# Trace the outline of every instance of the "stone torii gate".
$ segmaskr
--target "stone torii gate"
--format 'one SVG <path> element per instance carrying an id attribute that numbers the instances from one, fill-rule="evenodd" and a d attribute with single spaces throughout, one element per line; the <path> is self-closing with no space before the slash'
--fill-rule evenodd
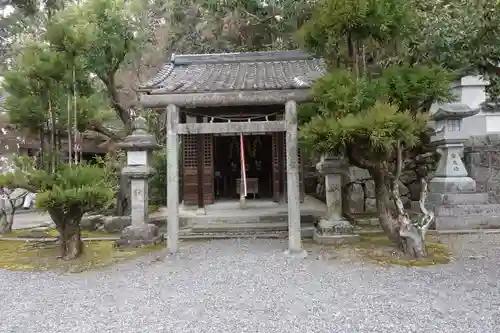
<path id="1" fill-rule="evenodd" d="M 286 132 L 286 167 L 289 239 L 286 254 L 292 256 L 305 256 L 301 240 L 298 154 L 297 103 L 311 101 L 311 87 L 314 80 L 324 75 L 326 71 L 324 61 L 298 51 L 262 52 L 198 55 L 175 55 L 150 81 L 140 88 L 142 106 L 146 108 L 166 108 L 168 153 L 167 196 L 168 221 L 167 246 L 170 252 L 177 252 L 179 247 L 179 134 L 198 134 L 225 133 L 240 134 L 260 132 Z M 284 120 L 216 123 L 180 123 L 180 113 L 184 109 L 216 107 L 271 106 L 284 105 Z"/>

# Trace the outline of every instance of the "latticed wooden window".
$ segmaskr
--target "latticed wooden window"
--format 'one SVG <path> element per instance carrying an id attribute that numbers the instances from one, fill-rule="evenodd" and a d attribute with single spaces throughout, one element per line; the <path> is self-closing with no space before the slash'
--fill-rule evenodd
<path id="1" fill-rule="evenodd" d="M 206 134 L 204 138 L 204 143 L 205 147 L 204 152 L 204 167 L 207 168 L 207 167 L 211 168 L 213 164 L 213 138 L 211 134 Z"/>
<path id="2" fill-rule="evenodd" d="M 188 134 L 183 136 L 184 148 L 184 167 L 196 167 L 197 165 L 197 144 L 196 135 L 190 134 Z"/>

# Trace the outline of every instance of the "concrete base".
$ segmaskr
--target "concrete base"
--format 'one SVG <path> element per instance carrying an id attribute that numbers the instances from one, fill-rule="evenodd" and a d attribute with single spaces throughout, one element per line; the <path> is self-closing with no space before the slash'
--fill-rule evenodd
<path id="1" fill-rule="evenodd" d="M 303 250 L 305 249 L 297 250 L 291 250 L 289 249 L 284 252 L 285 257 L 293 259 L 302 259 L 307 257 L 307 251 Z"/>
<path id="2" fill-rule="evenodd" d="M 443 194 L 448 193 L 461 193 L 465 192 L 474 193 L 476 189 L 476 184 L 475 180 L 469 177 L 435 177 L 429 182 L 428 187 L 430 193 L 439 193 Z"/>
<path id="3" fill-rule="evenodd" d="M 427 198 L 427 202 L 437 206 L 444 205 L 459 205 L 464 204 L 468 205 L 475 204 L 488 204 L 489 199 L 488 197 L 488 193 L 484 192 L 485 193 L 444 193 L 446 194 L 438 193 L 429 193 Z"/>
<path id="4" fill-rule="evenodd" d="M 321 234 L 316 230 L 315 229 L 313 236 L 313 240 L 315 243 L 327 245 L 337 245 L 351 243 L 359 241 L 360 237 L 359 235 L 355 234 Z"/>
<path id="5" fill-rule="evenodd" d="M 468 229 L 491 228 L 496 228 L 500 227 L 500 204 L 464 204 L 460 205 L 450 205 L 436 206 L 434 210 L 436 218 L 436 230 L 451 230 Z"/>

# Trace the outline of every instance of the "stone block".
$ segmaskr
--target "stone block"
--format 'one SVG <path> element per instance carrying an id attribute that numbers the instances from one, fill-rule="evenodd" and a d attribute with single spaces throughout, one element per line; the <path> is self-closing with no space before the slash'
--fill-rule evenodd
<path id="1" fill-rule="evenodd" d="M 476 183 L 472 178 L 468 177 L 435 177 L 428 183 L 429 192 L 436 193 L 449 193 L 472 192 L 476 192 Z"/>
<path id="2" fill-rule="evenodd" d="M 355 214 L 363 213 L 364 211 L 364 192 L 363 188 L 361 184 L 351 184 L 349 190 L 347 191 L 348 195 L 347 205 L 350 213 Z"/>
<path id="3" fill-rule="evenodd" d="M 365 200 L 365 213 L 377 213 L 376 200 L 377 199 L 368 198 L 366 199 Z M 401 197 L 401 200 L 405 208 L 410 208 L 411 204 L 411 200 L 407 197 Z M 391 209 L 395 211 L 396 207 L 393 201 L 389 201 L 388 206 Z"/>
<path id="4" fill-rule="evenodd" d="M 374 198 L 368 198 L 366 199 L 365 200 L 365 212 L 368 213 L 375 213 L 377 212 L 376 203 L 376 199 Z"/>
<path id="5" fill-rule="evenodd" d="M 153 224 L 145 224 L 142 226 L 138 226 L 132 225 L 127 227 L 122 231 L 120 239 L 116 241 L 116 245 L 120 247 L 137 247 L 156 244 L 161 243 L 162 237 L 159 233 L 158 227 Z"/>
<path id="6" fill-rule="evenodd" d="M 367 218 L 369 217 L 366 217 L 362 218 L 355 218 L 355 224 L 359 226 L 379 226 L 380 224 L 379 219 L 375 217 Z"/>
<path id="7" fill-rule="evenodd" d="M 335 245 L 342 244 L 351 243 L 359 241 L 360 237 L 359 235 L 355 234 L 321 234 L 316 231 L 315 231 L 313 235 L 313 240 L 315 243 L 327 245 Z"/>
<path id="8" fill-rule="evenodd" d="M 375 198 L 375 184 L 373 180 L 369 180 L 364 183 L 365 185 L 365 198 Z"/>
<path id="9" fill-rule="evenodd" d="M 345 177 L 345 182 L 348 183 L 362 180 L 371 178 L 370 174 L 369 174 L 368 170 L 359 168 L 357 167 L 352 166 L 348 168 L 347 177 Z"/>
<path id="10" fill-rule="evenodd" d="M 131 225 L 131 220 L 130 216 L 106 216 L 104 219 L 103 227 L 106 232 L 114 233 L 115 232 L 120 232 L 126 228 L 127 227 Z"/>
<path id="11" fill-rule="evenodd" d="M 421 185 L 418 183 L 416 182 L 408 185 L 410 199 L 413 201 L 417 201 L 420 199 Z"/>
<path id="12" fill-rule="evenodd" d="M 99 229 L 104 225 L 105 217 L 102 215 L 87 215 L 89 216 L 84 216 L 81 221 L 80 224 L 81 229 L 90 231 L 94 231 Z"/>

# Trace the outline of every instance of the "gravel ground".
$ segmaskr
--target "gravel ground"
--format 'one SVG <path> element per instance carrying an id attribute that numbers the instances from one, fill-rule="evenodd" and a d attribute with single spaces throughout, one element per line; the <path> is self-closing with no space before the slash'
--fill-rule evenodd
<path id="1" fill-rule="evenodd" d="M 458 259 L 448 265 L 429 268 L 383 268 L 367 263 L 320 259 L 312 252 L 306 260 L 290 260 L 283 257 L 284 242 L 277 240 L 224 240 L 184 244 L 181 255 L 158 261 L 151 257 L 123 264 L 107 270 L 73 275 L 0 271 L 0 332 L 66 333 L 71 332 L 138 332 L 142 333 L 171 332 L 187 333 L 226 332 L 301 333 L 312 332 L 373 333 L 426 332 L 439 333 L 454 332 L 470 333 L 500 332 L 500 293 L 498 281 L 500 277 L 500 235 L 480 235 L 475 236 L 451 236 Z"/>

